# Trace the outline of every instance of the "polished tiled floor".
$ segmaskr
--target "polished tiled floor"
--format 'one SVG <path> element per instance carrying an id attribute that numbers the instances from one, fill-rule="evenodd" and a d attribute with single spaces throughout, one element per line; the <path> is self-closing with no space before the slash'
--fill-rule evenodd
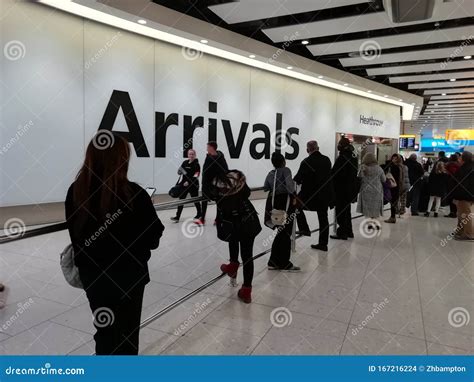
<path id="1" fill-rule="evenodd" d="M 348 241 L 331 241 L 329 253 L 314 252 L 309 246 L 316 238 L 298 238 L 293 262 L 304 270 L 300 273 L 280 273 L 266 269 L 266 256 L 257 260 L 253 291 L 253 303 L 247 306 L 236 299 L 237 288 L 230 286 L 227 279 L 222 279 L 141 330 L 141 353 L 146 354 L 459 354 L 472 353 L 473 315 L 474 244 L 450 241 L 444 247 L 442 241 L 454 229 L 455 219 L 411 217 L 407 214 L 394 225 L 383 224 L 380 232 L 376 235 L 366 231 L 366 221 L 361 218 L 354 220 L 355 239 Z M 69 241 L 65 231 L 0 245 L 0 279 L 8 285 L 7 306 L 0 311 L 0 354 L 93 354 L 92 316 L 83 292 L 68 286 L 63 279 L 58 262 L 59 253 Z M 170 211 L 158 213 L 167 226 L 159 249 L 153 253 L 150 263 L 151 281 L 146 290 L 143 312 L 143 319 L 151 315 L 219 274 L 218 266 L 227 259 L 227 246 L 216 238 L 215 229 L 211 224 L 200 230 L 185 219 L 194 215 L 194 209 L 184 209 L 183 221 L 178 224 L 169 223 Z M 265 228 L 256 241 L 255 254 L 267 249 L 272 232 Z M 316 214 L 308 213 L 308 219 L 315 229 Z M 253 201 L 259 211 L 263 209 L 264 201 Z M 215 211 L 213 206 L 208 213 L 211 218 Z"/>

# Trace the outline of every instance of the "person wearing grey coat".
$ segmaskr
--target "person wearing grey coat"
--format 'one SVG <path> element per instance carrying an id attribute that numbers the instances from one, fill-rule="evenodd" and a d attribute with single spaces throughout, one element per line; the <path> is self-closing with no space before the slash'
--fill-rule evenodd
<path id="1" fill-rule="evenodd" d="M 384 172 L 380 166 L 379 166 L 375 157 L 372 153 L 369 153 L 364 156 L 358 177 L 360 178 L 360 189 L 357 206 L 357 212 L 362 214 L 366 217 L 375 219 L 383 215 L 383 184 L 386 180 Z"/>

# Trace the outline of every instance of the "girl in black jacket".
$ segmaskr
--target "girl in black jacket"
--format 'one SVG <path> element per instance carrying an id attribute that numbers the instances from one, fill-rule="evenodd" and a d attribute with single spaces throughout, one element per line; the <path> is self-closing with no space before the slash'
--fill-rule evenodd
<path id="1" fill-rule="evenodd" d="M 188 155 L 188 159 L 184 161 L 178 170 L 178 174 L 183 176 L 182 177 L 179 184 L 183 187 L 183 191 L 178 199 L 185 199 L 189 193 L 193 197 L 198 197 L 199 185 L 200 165 L 198 160 L 196 157 L 196 151 L 193 149 L 189 149 L 187 155 Z M 183 205 L 178 206 L 176 216 L 171 218 L 172 222 L 178 223 L 180 219 L 181 214 L 183 210 Z M 198 202 L 195 203 L 196 211 L 196 215 L 194 219 L 200 218 L 201 214 L 201 204 Z"/>
<path id="2" fill-rule="evenodd" d="M 128 166 L 130 155 L 129 143 L 118 135 L 101 130 L 88 145 L 85 160 L 74 183 L 69 187 L 65 204 L 67 225 L 75 255 L 75 262 L 94 317 L 96 351 L 98 355 L 122 354 L 138 355 L 139 345 L 139 330 L 143 297 L 145 285 L 150 281 L 147 263 L 151 255 L 150 250 L 157 248 L 164 228 L 159 219 L 149 196 L 143 188 L 127 179 Z"/>
<path id="3" fill-rule="evenodd" d="M 253 255 L 253 246 L 255 238 L 261 230 L 261 226 L 258 217 L 258 215 L 249 199 L 251 192 L 246 183 L 246 179 L 244 174 L 237 170 L 230 170 L 227 174 L 223 174 L 216 177 L 213 182 L 214 187 L 218 190 L 217 209 L 217 215 L 216 222 L 218 238 L 229 243 L 229 254 L 230 260 L 228 264 L 222 264 L 220 269 L 235 281 L 239 265 L 239 246 L 243 265 L 243 282 L 242 287 L 238 292 L 239 299 L 246 303 L 250 303 L 251 299 L 252 283 L 254 270 Z"/>
<path id="4" fill-rule="evenodd" d="M 434 210 L 434 217 L 438 217 L 438 211 L 441 204 L 441 200 L 446 196 L 449 179 L 449 175 L 446 171 L 444 163 L 442 161 L 438 161 L 436 164 L 434 169 L 429 176 L 428 182 L 429 190 L 430 197 L 427 210 L 424 216 L 428 217 L 432 208 L 433 204 L 435 205 Z"/>

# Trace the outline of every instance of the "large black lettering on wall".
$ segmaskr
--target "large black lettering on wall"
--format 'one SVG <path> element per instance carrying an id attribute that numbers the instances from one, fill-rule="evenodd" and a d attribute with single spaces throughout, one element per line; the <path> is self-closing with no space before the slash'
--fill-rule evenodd
<path id="1" fill-rule="evenodd" d="M 114 132 L 123 137 L 133 144 L 135 150 L 138 157 L 149 157 L 149 153 L 146 146 L 140 127 L 129 93 L 123 91 L 115 90 L 113 91 L 99 127 L 99 131 L 102 129 L 112 131 L 115 122 L 120 109 L 122 109 L 129 132 Z"/>

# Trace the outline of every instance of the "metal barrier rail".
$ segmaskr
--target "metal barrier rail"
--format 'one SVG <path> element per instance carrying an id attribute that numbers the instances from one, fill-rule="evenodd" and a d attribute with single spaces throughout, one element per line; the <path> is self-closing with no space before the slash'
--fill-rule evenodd
<path id="1" fill-rule="evenodd" d="M 142 322 L 140 325 L 140 328 L 146 327 L 146 326 L 155 321 L 187 300 L 215 283 L 227 274 L 223 273 L 221 275 L 217 276 L 201 286 L 182 297 L 177 300 L 159 311 L 153 314 Z M 271 252 L 271 248 L 270 248 L 254 256 L 253 261 Z M 304 235 L 296 235 L 293 229 L 293 236 L 292 240 L 293 242 Z M 352 220 L 365 216 L 361 214 L 354 217 L 350 220 Z M 321 229 L 317 228 L 317 229 L 311 231 L 311 233 L 317 232 Z M 337 223 L 332 223 L 328 226 L 330 228 Z M 391 209 L 384 209 L 385 212 Z M 295 226 L 294 222 L 293 220 L 293 225 Z"/>
<path id="2" fill-rule="evenodd" d="M 66 221 L 60 221 L 62 222 L 53 223 L 49 225 L 43 227 L 31 229 L 24 232 L 20 234 L 4 235 L 0 236 L 0 244 L 2 244 L 10 242 L 28 238 L 61 231 L 67 229 Z M 154 206 L 156 211 L 160 211 L 172 209 L 189 204 L 194 204 L 195 202 L 199 202 L 208 200 L 212 205 L 213 201 L 202 196 L 198 196 L 200 197 L 189 198 L 176 201 L 173 201 L 155 204 Z M 251 188 L 251 192 L 263 190 L 263 187 Z"/>

